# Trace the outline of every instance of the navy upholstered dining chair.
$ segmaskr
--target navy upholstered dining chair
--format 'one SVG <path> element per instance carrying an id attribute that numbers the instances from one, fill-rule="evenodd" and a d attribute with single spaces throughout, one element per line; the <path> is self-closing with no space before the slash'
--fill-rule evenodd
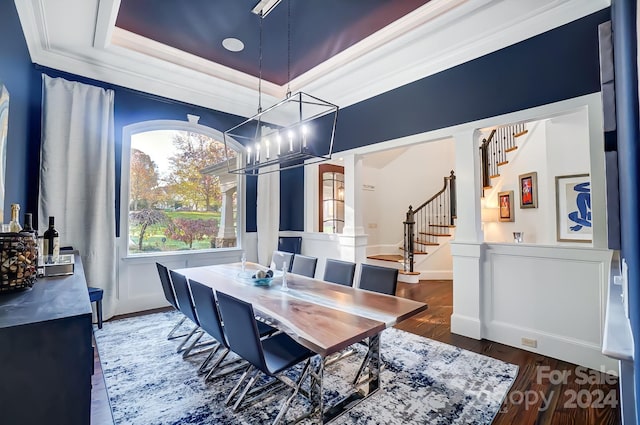
<path id="1" fill-rule="evenodd" d="M 333 259 L 327 259 L 326 262 L 323 280 L 347 286 L 353 286 L 353 280 L 355 275 L 356 263 Z"/>
<path id="2" fill-rule="evenodd" d="M 181 343 L 177 349 L 178 353 L 182 352 L 183 358 L 190 356 L 193 349 L 203 347 L 207 345 L 211 345 L 211 343 L 197 345 L 205 332 L 200 328 L 200 324 L 196 313 L 191 294 L 186 277 L 170 269 L 170 275 L 179 309 L 186 317 L 192 321 L 195 326 L 192 330 Z M 185 346 L 190 339 L 191 343 L 185 348 Z M 192 353 L 198 355 L 201 351 Z"/>
<path id="3" fill-rule="evenodd" d="M 272 262 L 275 266 L 275 270 L 282 270 L 284 261 L 287 265 L 287 271 L 291 271 L 294 254 L 289 252 L 278 251 L 274 251 L 272 255 Z"/>
<path id="4" fill-rule="evenodd" d="M 278 238 L 278 246 L 277 251 L 289 252 L 295 254 L 301 254 L 302 237 L 286 236 L 282 236 Z"/>
<path id="5" fill-rule="evenodd" d="M 399 269 L 391 268 L 368 264 L 362 264 L 360 271 L 359 288 L 389 295 L 395 295 L 396 291 Z"/>
<path id="6" fill-rule="evenodd" d="M 156 264 L 161 284 L 165 298 L 175 309 L 179 311 L 178 304 L 175 295 L 168 268 L 161 264 L 156 262 Z M 174 336 L 174 334 L 186 320 L 187 318 L 183 313 L 181 319 L 170 332 L 167 337 L 169 340 L 186 336 L 186 334 Z"/>
<path id="7" fill-rule="evenodd" d="M 194 280 L 187 280 L 192 293 L 195 310 L 201 328 L 219 343 L 202 364 L 198 372 L 205 372 L 206 367 L 215 356 L 221 348 L 222 350 L 213 364 L 207 371 L 206 380 L 215 377 L 221 376 L 240 369 L 234 368 L 231 370 L 224 370 L 219 374 L 213 377 L 213 373 L 220 367 L 225 367 L 237 362 L 234 361 L 222 363 L 230 352 L 228 343 L 225 335 L 213 289 L 212 288 Z M 262 322 L 257 321 L 258 332 L 261 337 L 272 334 L 278 330 Z M 247 368 L 244 364 L 243 368 Z"/>
<path id="8" fill-rule="evenodd" d="M 300 254 L 296 254 L 293 259 L 293 264 L 291 268 L 291 272 L 296 274 L 301 275 L 312 278 L 316 275 L 315 274 L 318 259 L 314 257 L 306 256 Z"/>
<path id="9" fill-rule="evenodd" d="M 247 369 L 227 398 L 226 405 L 230 404 L 244 382 L 250 379 L 238 396 L 232 409 L 236 411 L 258 378 L 260 372 L 270 377 L 277 378 L 279 374 L 306 360 L 304 367 L 294 385 L 286 379 L 280 381 L 293 387 L 293 391 L 285 401 L 281 410 L 273 423 L 277 424 L 284 416 L 293 398 L 298 394 L 301 385 L 309 370 L 310 358 L 315 354 L 305 347 L 299 344 L 285 333 L 279 333 L 273 336 L 261 340 L 259 334 L 252 305 L 243 301 L 221 292 L 216 292 L 217 297 L 227 339 L 231 350 L 249 362 L 251 366 Z M 253 392 L 260 394 L 260 389 Z"/>
<path id="10" fill-rule="evenodd" d="M 398 269 L 379 266 L 368 264 L 362 264 L 360 271 L 359 288 L 365 290 L 395 296 L 399 271 Z M 371 357 L 371 353 L 367 352 L 366 356 L 359 368 L 353 381 L 354 386 L 358 383 L 362 374 L 369 364 Z M 381 358 L 382 368 L 384 368 L 384 362 Z M 362 342 L 367 346 L 369 344 Z"/>

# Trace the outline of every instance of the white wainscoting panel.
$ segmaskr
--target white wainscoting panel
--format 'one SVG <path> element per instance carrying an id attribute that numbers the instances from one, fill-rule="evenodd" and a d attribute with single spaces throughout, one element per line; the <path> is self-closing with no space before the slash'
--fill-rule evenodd
<path id="1" fill-rule="evenodd" d="M 608 278 L 612 251 L 580 247 L 561 247 L 534 245 L 498 244 L 487 244 L 482 262 L 482 310 L 483 336 L 488 339 L 595 369 L 617 370 L 616 363 L 601 354 Z M 536 347 L 523 345 L 522 337 L 535 341 Z"/>
<path id="2" fill-rule="evenodd" d="M 239 261 L 241 254 L 241 248 L 231 248 L 212 251 L 165 254 L 150 256 L 135 256 L 122 258 L 119 262 L 118 297 L 116 314 L 123 314 L 137 312 L 168 306 L 163 293 L 156 266 L 156 262 L 160 263 L 171 269 L 185 268 Z"/>

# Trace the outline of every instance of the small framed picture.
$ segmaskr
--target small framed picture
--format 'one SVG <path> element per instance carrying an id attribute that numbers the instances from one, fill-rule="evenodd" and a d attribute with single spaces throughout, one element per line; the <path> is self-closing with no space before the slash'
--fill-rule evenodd
<path id="1" fill-rule="evenodd" d="M 511 222 L 515 221 L 514 212 L 514 205 L 513 203 L 514 193 L 515 192 L 511 191 L 498 192 L 499 217 L 499 221 L 504 222 Z"/>
<path id="2" fill-rule="evenodd" d="M 537 172 L 532 172 L 525 174 L 519 175 L 520 208 L 538 208 L 537 185 Z"/>
<path id="3" fill-rule="evenodd" d="M 587 243 L 592 241 L 592 215 L 591 206 L 590 179 L 589 174 L 575 174 L 577 175 L 555 176 L 556 190 L 556 210 L 557 240 L 564 242 L 585 242 Z"/>

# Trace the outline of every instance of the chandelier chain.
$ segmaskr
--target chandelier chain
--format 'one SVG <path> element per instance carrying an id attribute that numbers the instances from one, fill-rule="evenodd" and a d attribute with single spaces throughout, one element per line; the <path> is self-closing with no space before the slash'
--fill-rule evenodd
<path id="1" fill-rule="evenodd" d="M 262 112 L 261 96 L 262 76 L 263 47 L 262 45 L 263 41 L 263 13 L 261 10 L 259 17 L 260 21 L 259 30 L 259 71 L 258 94 L 258 113 Z"/>
<path id="2" fill-rule="evenodd" d="M 287 91 L 286 96 L 287 98 L 291 96 L 290 84 L 291 78 L 291 0 L 287 0 Z"/>

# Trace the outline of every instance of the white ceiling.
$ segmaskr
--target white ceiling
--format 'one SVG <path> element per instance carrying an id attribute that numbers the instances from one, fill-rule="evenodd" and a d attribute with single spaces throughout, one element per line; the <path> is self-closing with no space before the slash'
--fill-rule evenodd
<path id="1" fill-rule="evenodd" d="M 609 6 L 610 0 L 432 0 L 421 8 L 390 25 L 292 81 L 291 91 L 301 90 L 344 107 L 531 37 Z M 32 61 L 43 66 L 242 116 L 252 116 L 256 112 L 258 82 L 256 78 L 157 43 L 115 27 L 120 0 L 15 0 Z M 275 103 L 285 95 L 286 87 L 263 82 L 263 107 Z"/>

